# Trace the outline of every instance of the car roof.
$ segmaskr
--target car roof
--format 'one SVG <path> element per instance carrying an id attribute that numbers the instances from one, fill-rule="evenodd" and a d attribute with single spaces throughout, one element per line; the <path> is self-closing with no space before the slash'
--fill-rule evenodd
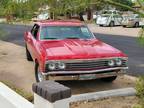
<path id="1" fill-rule="evenodd" d="M 41 20 L 35 22 L 35 24 L 38 24 L 40 26 L 80 26 L 84 25 L 81 21 L 77 20 L 42 20 L 40 21 Z"/>

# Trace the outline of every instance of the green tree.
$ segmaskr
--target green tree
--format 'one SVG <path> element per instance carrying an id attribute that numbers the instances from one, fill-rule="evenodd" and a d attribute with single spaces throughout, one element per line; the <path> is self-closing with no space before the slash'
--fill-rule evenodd
<path id="1" fill-rule="evenodd" d="M 117 3 L 123 4 L 131 7 L 135 4 L 131 1 L 131 0 L 111 0 Z M 120 7 L 116 7 L 116 9 L 124 11 L 127 11 L 128 9 Z"/>
<path id="2" fill-rule="evenodd" d="M 31 19 L 33 17 L 34 13 L 34 12 L 38 11 L 39 8 L 46 3 L 46 0 L 29 0 L 25 2 L 20 2 L 19 0 L 19 2 L 12 0 L 1 0 L 0 3 L 0 16 L 6 16 L 8 20 L 9 19 L 12 19 L 10 18 L 16 17 L 26 19 Z"/>
<path id="3" fill-rule="evenodd" d="M 7 20 L 9 20 L 13 19 L 13 17 L 17 9 L 17 3 L 13 1 L 8 1 L 6 6 L 3 8 L 5 8 L 4 13 L 7 18 Z"/>
<path id="4" fill-rule="evenodd" d="M 5 15 L 4 11 L 7 5 L 10 0 L 1 0 L 0 3 L 0 16 L 4 16 Z"/>
<path id="5" fill-rule="evenodd" d="M 112 5 L 116 7 L 120 7 L 128 10 L 140 15 L 142 17 L 144 17 L 144 13 L 142 12 L 144 11 L 143 7 L 144 7 L 143 3 L 144 1 L 142 0 L 136 0 L 140 2 L 139 4 L 141 4 L 141 9 L 139 10 L 143 10 L 142 11 L 136 10 L 130 6 L 126 5 L 121 3 L 115 2 L 112 0 L 105 0 L 105 2 L 110 3 L 108 4 Z"/>

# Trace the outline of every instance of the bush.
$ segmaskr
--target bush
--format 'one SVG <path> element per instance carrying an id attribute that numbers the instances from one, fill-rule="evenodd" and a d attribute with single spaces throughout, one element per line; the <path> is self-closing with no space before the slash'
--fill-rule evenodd
<path id="1" fill-rule="evenodd" d="M 144 76 L 141 76 L 136 83 L 136 94 L 139 99 L 139 102 L 142 107 L 143 108 L 144 108 Z"/>
<path id="2" fill-rule="evenodd" d="M 142 27 L 141 31 L 140 29 L 138 40 L 141 45 L 144 45 L 144 27 Z"/>
<path id="3" fill-rule="evenodd" d="M 140 105 L 136 105 L 132 108 L 144 108 Z"/>

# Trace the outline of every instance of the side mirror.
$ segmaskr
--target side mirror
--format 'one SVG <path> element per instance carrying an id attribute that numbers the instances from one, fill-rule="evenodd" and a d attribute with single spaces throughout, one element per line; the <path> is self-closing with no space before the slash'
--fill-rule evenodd
<path id="1" fill-rule="evenodd" d="M 39 35 L 39 32 L 35 32 L 34 34 L 34 38 L 37 39 L 38 39 Z"/>

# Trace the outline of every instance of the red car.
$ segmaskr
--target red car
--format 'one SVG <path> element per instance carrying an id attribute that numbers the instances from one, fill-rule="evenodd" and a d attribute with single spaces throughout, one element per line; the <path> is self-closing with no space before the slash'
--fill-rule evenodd
<path id="1" fill-rule="evenodd" d="M 128 68 L 127 63 L 128 59 L 126 55 L 122 52 L 115 48 L 95 38 L 95 36 L 90 31 L 86 25 L 78 21 L 63 21 L 59 20 L 57 21 L 40 21 L 35 23 L 31 31 L 29 32 L 25 32 L 24 38 L 25 40 L 26 52 L 27 60 L 31 61 L 33 60 L 35 64 L 35 73 L 36 81 L 41 82 L 39 81 L 48 80 L 89 80 L 99 78 L 105 81 L 111 82 L 116 79 L 118 75 L 124 74 Z"/>

